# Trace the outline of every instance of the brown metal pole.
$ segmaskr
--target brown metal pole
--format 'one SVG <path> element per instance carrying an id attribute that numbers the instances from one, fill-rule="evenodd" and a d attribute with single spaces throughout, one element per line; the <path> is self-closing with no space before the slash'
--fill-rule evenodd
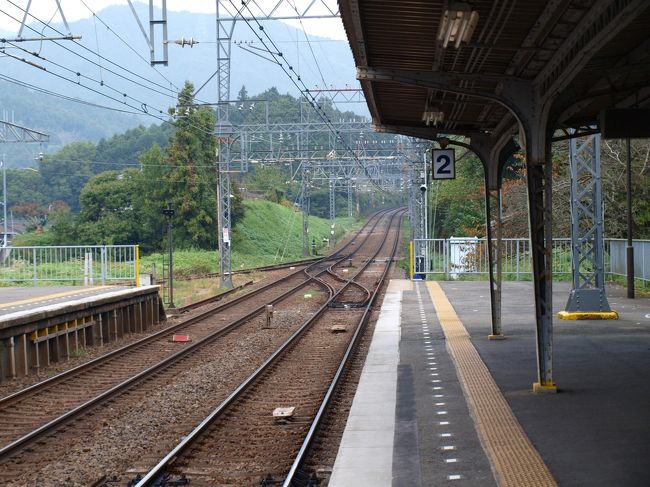
<path id="1" fill-rule="evenodd" d="M 627 276 L 627 297 L 631 299 L 635 299 L 634 276 L 634 258 L 633 235 L 632 202 L 632 170 L 631 163 L 632 159 L 631 154 L 631 144 L 630 139 L 627 139 L 627 245 L 626 249 L 627 263 L 627 268 L 626 272 Z"/>

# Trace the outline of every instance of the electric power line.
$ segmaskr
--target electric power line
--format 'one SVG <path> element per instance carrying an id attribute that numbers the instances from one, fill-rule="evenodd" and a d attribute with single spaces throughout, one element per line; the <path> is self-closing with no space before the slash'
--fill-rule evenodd
<path id="1" fill-rule="evenodd" d="M 142 83 L 127 77 L 106 67 L 102 68 L 112 74 L 137 85 L 145 89 L 167 96 L 175 97 L 176 93 L 172 90 L 165 86 L 155 82 L 126 68 L 99 54 L 81 43 L 75 42 L 76 45 L 114 66 L 144 81 L 166 91 L 164 93 Z M 53 40 L 52 43 L 96 66 L 101 67 L 98 63 L 76 51 L 72 50 L 62 43 Z M 49 25 L 42 20 L 16 4 L 11 0 L 7 0 L 10 4 L 24 12 L 39 23 L 47 26 Z M 0 12 L 15 21 L 20 23 L 20 20 L 0 8 Z M 60 35 L 64 34 L 53 26 L 48 27 Z M 28 25 L 25 26 L 35 33 L 40 34 L 40 32 Z"/>
<path id="2" fill-rule="evenodd" d="M 322 109 L 320 105 L 302 80 L 300 75 L 296 74 L 293 66 L 286 61 L 284 62 L 277 58 L 284 58 L 283 53 L 278 47 L 255 16 L 248 5 L 249 4 L 245 4 L 245 8 L 249 11 L 251 18 L 257 25 L 257 29 L 265 34 L 263 35 L 268 39 L 275 51 L 272 51 L 258 32 L 247 18 L 242 18 L 251 30 L 264 46 L 290 80 L 298 90 L 306 94 L 306 99 L 318 115 L 328 126 L 330 130 L 341 143 L 346 151 L 350 152 L 358 166 L 362 169 L 373 185 L 383 192 L 384 190 L 374 179 L 370 174 L 367 167 L 361 162 L 353 151 L 341 136 L 339 131 L 335 129 L 329 117 Z M 229 0 L 233 7 L 235 6 L 233 0 Z M 295 73 L 295 77 L 291 73 Z M 298 85 L 302 85 L 302 89 Z"/>
<path id="3" fill-rule="evenodd" d="M 72 97 L 36 86 L 26 82 L 0 74 L 0 79 L 13 84 L 20 86 L 68 101 L 81 104 L 92 107 L 114 111 L 122 113 L 140 115 L 141 111 L 133 111 L 116 108 L 103 105 Z"/>

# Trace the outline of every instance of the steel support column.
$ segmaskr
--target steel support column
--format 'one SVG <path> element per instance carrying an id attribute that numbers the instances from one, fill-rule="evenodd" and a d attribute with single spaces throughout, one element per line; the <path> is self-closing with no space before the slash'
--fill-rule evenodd
<path id="1" fill-rule="evenodd" d="M 348 216 L 349 218 L 353 218 L 354 214 L 354 201 L 353 194 L 354 196 L 352 182 L 350 181 L 348 182 L 347 193 L 347 204 Z"/>
<path id="2" fill-rule="evenodd" d="M 309 247 L 309 223 L 310 201 L 310 184 L 311 186 L 309 164 L 303 160 L 301 168 L 301 191 L 300 202 L 302 213 L 302 234 L 303 238 L 302 253 L 303 256 L 310 256 Z"/>
<path id="3" fill-rule="evenodd" d="M 552 307 L 552 235 L 551 231 L 552 217 L 552 185 L 550 151 L 548 151 L 548 160 L 528 160 L 527 169 L 527 175 L 529 206 L 529 215 L 533 278 L 535 297 L 536 332 L 537 352 L 538 382 L 534 384 L 534 391 L 539 392 L 544 391 L 555 392 L 556 386 L 553 380 L 552 353 L 553 322 Z"/>
<path id="4" fill-rule="evenodd" d="M 221 107 L 217 111 L 217 116 L 223 117 L 217 123 L 217 128 L 219 148 L 217 165 L 218 169 L 217 195 L 218 211 L 218 240 L 220 259 L 220 286 L 226 288 L 233 288 L 232 277 L 231 242 L 231 206 L 230 155 L 230 135 L 229 125 L 227 121 L 227 107 Z"/>
<path id="5" fill-rule="evenodd" d="M 450 144 L 464 147 L 474 152 L 483 164 L 484 174 L 487 250 L 488 255 L 491 313 L 491 332 L 488 338 L 492 340 L 504 338 L 501 325 L 502 267 L 502 213 L 501 209 L 502 197 L 502 177 L 503 169 L 510 158 L 519 148 L 507 131 L 497 138 L 484 135 L 472 136 L 470 144 L 444 139 L 439 140 L 441 147 Z"/>
<path id="6" fill-rule="evenodd" d="M 336 241 L 335 233 L 336 215 L 336 200 L 335 181 L 333 177 L 330 177 L 329 184 L 329 208 L 330 230 L 330 234 L 331 244 L 334 245 Z"/>
<path id="7" fill-rule="evenodd" d="M 501 187 L 494 189 L 490 189 L 486 182 L 485 195 L 486 227 L 487 239 L 487 247 L 489 266 L 490 295 L 491 301 L 491 332 L 489 336 L 490 339 L 496 339 L 503 338 L 501 323 L 502 267 L 501 249 L 502 245 L 502 227 L 501 210 L 502 194 Z"/>
<path id="8" fill-rule="evenodd" d="M 560 318 L 572 318 L 574 312 L 605 313 L 602 317 L 610 317 L 611 311 L 605 292 L 604 257 L 602 200 L 600 162 L 600 135 L 596 134 L 585 138 L 572 138 L 569 143 L 571 183 L 571 230 L 573 287 L 564 312 L 559 314 Z"/>
<path id="9" fill-rule="evenodd" d="M 220 262 L 220 286 L 226 288 L 232 288 L 232 267 L 230 242 L 231 238 L 231 209 L 230 168 L 232 127 L 229 122 L 229 109 L 228 105 L 230 90 L 230 70 L 231 40 L 236 20 L 223 15 L 223 8 L 220 8 L 220 1 L 216 0 L 216 32 L 217 54 L 218 100 L 217 110 L 218 162 L 218 210 L 218 239 Z"/>

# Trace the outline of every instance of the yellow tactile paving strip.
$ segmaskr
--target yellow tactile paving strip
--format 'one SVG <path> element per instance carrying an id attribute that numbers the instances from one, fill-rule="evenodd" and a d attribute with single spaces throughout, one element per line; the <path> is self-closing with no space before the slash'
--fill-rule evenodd
<path id="1" fill-rule="evenodd" d="M 454 363 L 481 442 L 490 462 L 498 483 L 500 487 L 558 486 L 539 454 L 525 434 L 476 349 L 471 342 L 469 335 L 439 284 L 435 282 L 428 282 L 427 287 L 446 338 L 447 347 Z"/>

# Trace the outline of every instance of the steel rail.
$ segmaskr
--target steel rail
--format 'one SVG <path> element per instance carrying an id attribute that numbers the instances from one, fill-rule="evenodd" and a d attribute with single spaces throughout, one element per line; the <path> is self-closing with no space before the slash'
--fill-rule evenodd
<path id="1" fill-rule="evenodd" d="M 172 365 L 185 356 L 197 349 L 228 333 L 265 310 L 265 305 L 262 305 L 228 325 L 210 334 L 189 346 L 171 355 L 133 376 L 110 388 L 59 416 L 44 424 L 27 434 L 6 445 L 0 449 L 0 459 L 4 459 L 43 435 L 57 427 L 61 426 L 96 405 L 143 379 Z M 312 277 L 307 274 L 308 279 L 270 301 L 269 303 L 274 304 L 282 300 L 313 281 L 318 281 L 317 277 Z M 188 320 L 194 322 L 210 314 L 223 309 L 223 306 Z M 30 392 L 37 392 L 37 386 L 47 383 L 48 386 L 54 384 L 48 380 L 28 388 Z M 376 227 L 381 218 L 386 212 L 380 212 L 372 228 Z M 20 392 L 7 397 L 2 400 L 16 399 Z M 331 256 L 311 265 L 311 267 L 331 259 Z M 356 234 L 358 235 L 368 226 L 369 222 Z M 296 272 L 306 272 L 305 268 Z M 56 377 L 61 377 L 67 373 L 63 373 Z M 79 370 L 81 366 L 71 370 Z M 346 256 L 340 259 L 341 261 L 347 258 Z M 250 293 L 244 296 L 250 297 Z M 95 365 L 99 365 L 95 359 Z M 370 232 L 365 240 L 369 238 Z"/>
<path id="2" fill-rule="evenodd" d="M 232 275 L 241 274 L 249 274 L 255 272 L 263 272 L 283 269 L 294 266 L 301 266 L 310 264 L 310 263 L 322 260 L 323 257 L 311 257 L 300 260 L 284 262 L 279 264 L 270 265 L 241 269 L 232 270 Z M 189 281 L 197 279 L 212 278 L 220 277 L 220 273 L 206 273 L 195 275 L 178 277 L 174 276 L 174 281 Z M 168 279 L 162 279 L 161 282 L 166 282 Z"/>
<path id="3" fill-rule="evenodd" d="M 50 378 L 46 379 L 0 399 L 0 407 L 5 407 L 12 402 L 45 387 L 49 387 L 61 381 L 66 380 L 79 373 L 87 370 L 132 351 L 153 341 L 176 332 L 185 327 L 190 326 L 213 314 L 227 309 L 261 293 L 275 286 L 280 282 L 284 282 L 304 272 L 305 269 L 299 269 L 278 281 L 272 282 L 245 294 L 233 300 L 199 314 L 193 317 L 154 333 L 137 341 L 114 350 L 101 356 L 60 373 Z M 329 260 L 334 256 L 342 252 L 350 246 L 355 239 L 351 239 L 348 243 L 332 255 L 321 258 L 318 262 L 312 263 L 310 267 L 319 263 Z M 357 233 L 357 237 L 368 227 L 373 219 L 380 218 L 387 210 L 383 210 L 374 214 Z"/>
<path id="4" fill-rule="evenodd" d="M 341 378 L 360 339 L 363 330 L 368 321 L 370 314 L 370 310 L 380 290 L 384 284 L 386 276 L 392 264 L 400 240 L 399 237 L 401 233 L 401 222 L 404 216 L 405 209 L 400 216 L 400 228 L 391 253 L 391 259 L 385 268 L 380 278 L 380 282 L 375 289 L 358 324 L 354 334 L 328 389 L 307 433 L 292 465 L 281 487 L 291 487 L 294 477 L 305 460 L 323 418 Z"/>
<path id="5" fill-rule="evenodd" d="M 246 379 L 218 406 L 189 433 L 134 486 L 137 487 L 144 487 L 157 478 L 189 445 L 195 441 L 210 424 L 218 417 L 252 384 L 287 350 L 294 345 L 307 329 L 328 309 L 331 302 L 347 288 L 345 286 L 338 291 L 307 320 L 264 362 Z M 372 263 L 374 258 L 381 250 L 389 234 L 390 225 L 398 212 L 403 214 L 403 210 L 399 210 L 392 214 L 385 236 L 374 256 L 365 263 L 353 277 L 357 277 Z M 391 267 L 389 262 L 387 268 Z M 397 243 L 400 238 L 396 238 Z"/>
<path id="6" fill-rule="evenodd" d="M 232 274 L 249 274 L 255 272 L 265 272 L 284 269 L 292 267 L 303 267 L 315 262 L 323 260 L 323 257 L 317 257 L 296 261 L 286 262 L 281 264 L 257 267 L 233 271 Z M 216 295 L 186 305 L 175 309 L 178 314 L 182 314 L 202 306 L 214 303 L 255 283 L 253 281 L 249 281 L 243 284 Z M 216 278 L 220 276 L 219 273 L 209 273 L 206 274 L 181 278 L 175 278 L 176 281 L 189 281 L 203 279 Z M 160 283 L 166 283 L 165 278 Z"/>

